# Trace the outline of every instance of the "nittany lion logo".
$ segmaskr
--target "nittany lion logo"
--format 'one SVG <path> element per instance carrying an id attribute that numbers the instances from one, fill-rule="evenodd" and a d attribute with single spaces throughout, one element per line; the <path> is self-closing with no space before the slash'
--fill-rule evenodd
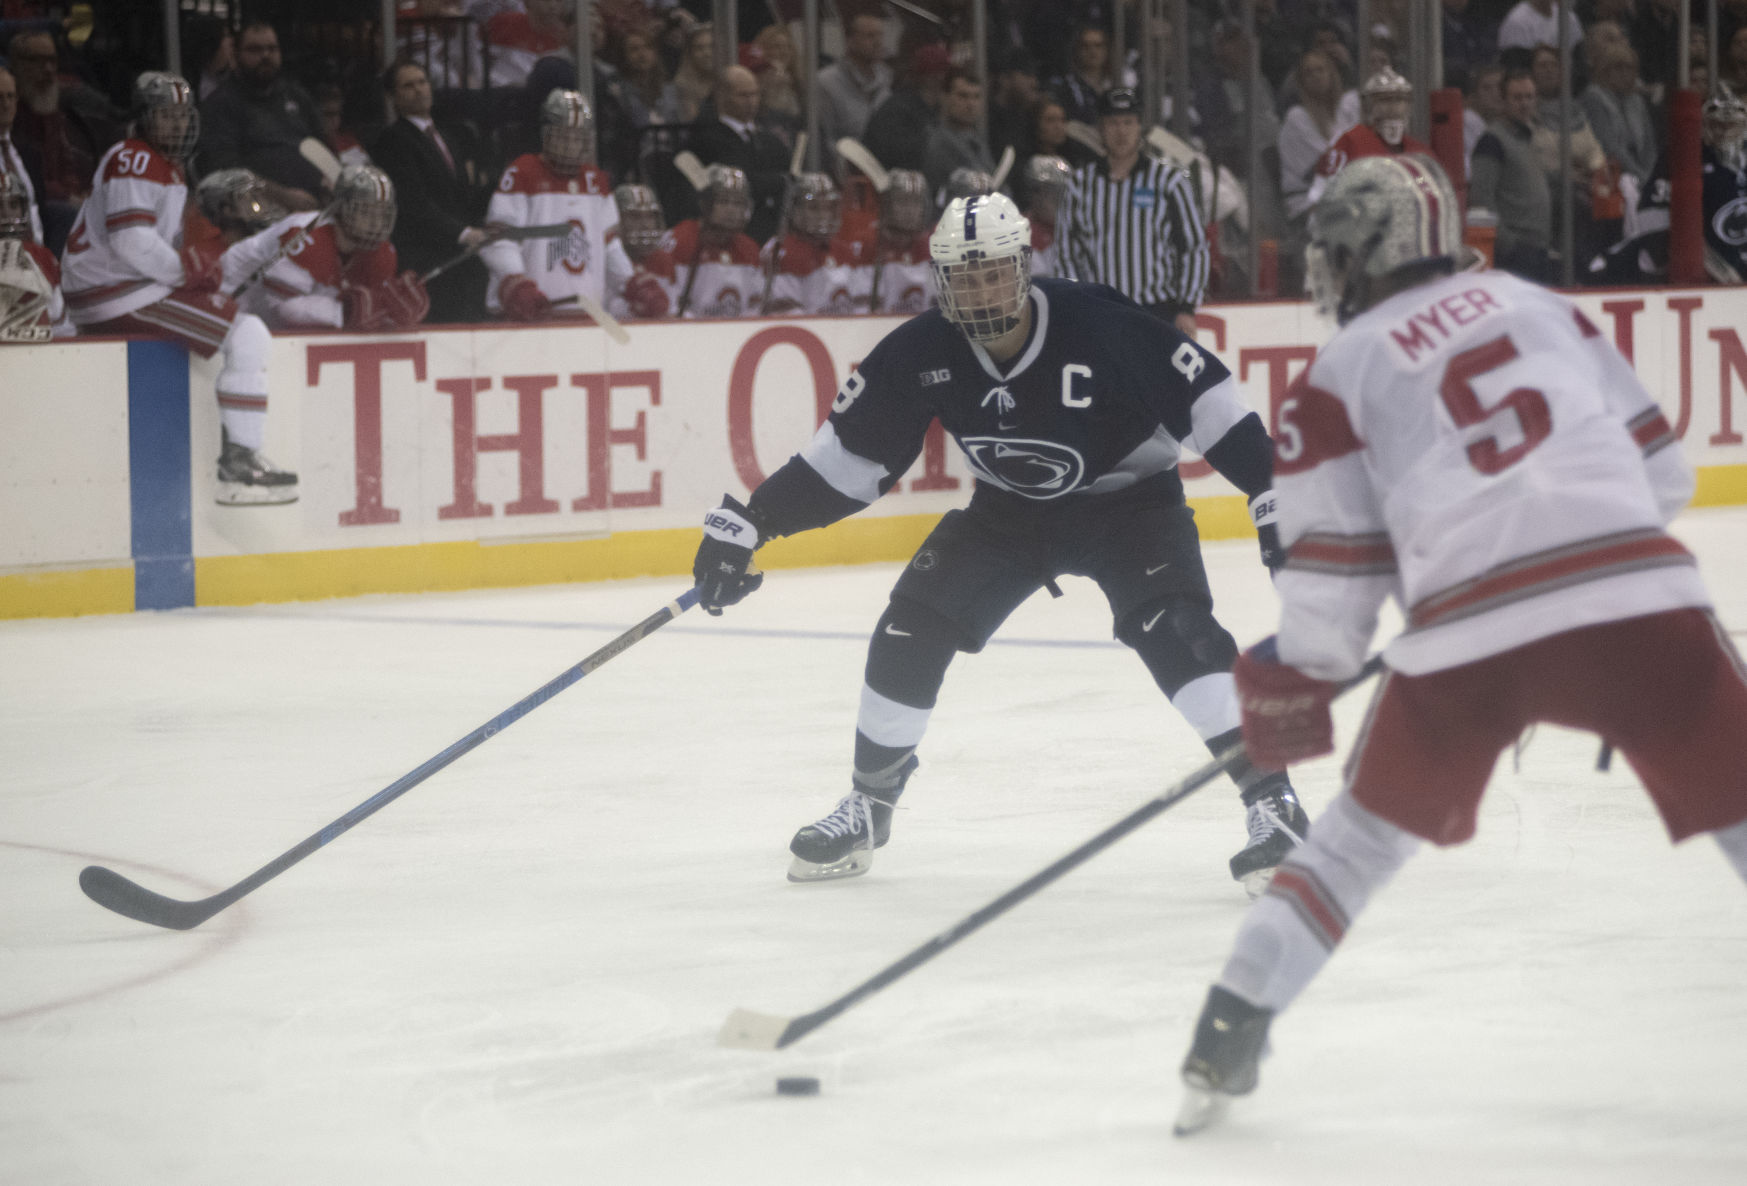
<path id="1" fill-rule="evenodd" d="M 1718 238 L 1724 242 L 1737 247 L 1747 243 L 1747 198 L 1737 197 L 1721 207 L 1713 217 L 1713 229 Z"/>
<path id="2" fill-rule="evenodd" d="M 1055 442 L 1042 440 L 971 437 L 962 439 L 961 445 L 972 467 L 999 487 L 1026 497 L 1043 500 L 1059 497 L 1075 489 L 1086 472 L 1085 461 L 1078 451 Z"/>

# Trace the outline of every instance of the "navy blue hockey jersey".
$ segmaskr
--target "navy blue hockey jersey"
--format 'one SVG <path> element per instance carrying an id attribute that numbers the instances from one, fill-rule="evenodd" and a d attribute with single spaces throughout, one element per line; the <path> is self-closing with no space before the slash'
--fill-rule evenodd
<path id="1" fill-rule="evenodd" d="M 913 318 L 883 339 L 841 387 L 828 420 L 797 458 L 755 492 L 751 504 L 764 535 L 788 534 L 846 516 L 884 494 L 918 457 L 931 421 L 937 418 L 961 447 L 979 484 L 1037 503 L 1099 496 L 1176 469 L 1182 443 L 1194 448 L 1247 494 L 1259 493 L 1271 483 L 1271 445 L 1258 417 L 1246 407 L 1228 370 L 1217 357 L 1108 286 L 1039 278 L 1032 287 L 1033 328 L 1023 351 L 1003 366 L 935 309 Z M 813 473 L 793 473 L 798 463 Z"/>
<path id="2" fill-rule="evenodd" d="M 1639 234 L 1599 254 L 1590 264 L 1591 282 L 1628 284 L 1663 280 L 1667 272 L 1669 215 L 1671 190 L 1666 152 L 1658 159 L 1637 203 Z M 1702 208 L 1707 259 L 1713 271 L 1720 272 L 1719 264 L 1732 270 L 1737 278 L 1731 284 L 1747 279 L 1747 172 L 1729 168 L 1708 144 L 1701 146 L 1702 176 Z"/>

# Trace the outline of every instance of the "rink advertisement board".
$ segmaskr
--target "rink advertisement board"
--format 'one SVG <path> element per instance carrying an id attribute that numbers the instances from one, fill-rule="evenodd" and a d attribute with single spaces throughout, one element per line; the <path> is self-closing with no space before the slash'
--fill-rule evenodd
<path id="1" fill-rule="evenodd" d="M 630 342 L 620 346 L 592 326 L 448 329 L 398 335 L 315 334 L 274 339 L 266 454 L 301 477 L 301 500 L 285 507 L 219 507 L 214 500 L 219 427 L 212 387 L 218 366 L 161 343 L 99 339 L 0 351 L 0 616 L 13 617 L 687 573 L 702 513 L 728 492 L 740 498 L 809 439 L 849 373 L 899 318 L 798 318 L 629 326 Z M 1669 416 L 1700 475 L 1699 504 L 1746 502 L 1747 290 L 1619 291 L 1577 297 L 1586 314 L 1628 355 Z M 936 424 L 918 462 L 889 495 L 849 522 L 774 544 L 760 555 L 766 567 L 902 558 L 942 513 L 967 499 L 971 482 L 963 460 Z M 1200 340 L 1219 354 L 1272 425 L 1286 390 L 1330 331 L 1304 304 L 1213 306 L 1201 312 Z M 1205 537 L 1249 534 L 1242 498 L 1198 460 L 1183 468 Z"/>

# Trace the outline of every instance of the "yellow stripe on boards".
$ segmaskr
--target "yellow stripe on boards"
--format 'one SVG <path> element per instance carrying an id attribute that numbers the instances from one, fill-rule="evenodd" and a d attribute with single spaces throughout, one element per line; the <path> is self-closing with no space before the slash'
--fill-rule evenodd
<path id="1" fill-rule="evenodd" d="M 55 569 L 25 570 L 0 574 L 0 619 L 59 617 L 128 612 L 134 609 L 134 572 L 130 566 L 76 570 Z"/>

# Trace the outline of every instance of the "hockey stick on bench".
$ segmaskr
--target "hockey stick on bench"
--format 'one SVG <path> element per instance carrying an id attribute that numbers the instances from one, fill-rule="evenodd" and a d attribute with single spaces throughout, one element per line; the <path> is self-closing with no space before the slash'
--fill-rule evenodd
<path id="1" fill-rule="evenodd" d="M 791 1045 L 952 946 L 1213 781 L 1245 752 L 1240 742 L 1036 874 L 931 939 L 848 992 L 815 1011 L 788 1018 L 738 1008 L 729 1016 L 718 1036 L 719 1046 L 758 1050 L 778 1050 Z M 1383 667 L 1381 656 L 1371 658 L 1356 676 L 1341 686 L 1342 694 L 1364 681 Z"/>
<path id="2" fill-rule="evenodd" d="M 145 888 L 105 867 L 90 865 L 81 871 L 79 883 L 86 895 L 106 909 L 155 926 L 180 930 L 192 929 L 299 862 L 480 745 L 696 604 L 698 594 L 694 587 L 457 742 L 233 886 L 207 898 L 193 901 L 174 899 Z"/>

